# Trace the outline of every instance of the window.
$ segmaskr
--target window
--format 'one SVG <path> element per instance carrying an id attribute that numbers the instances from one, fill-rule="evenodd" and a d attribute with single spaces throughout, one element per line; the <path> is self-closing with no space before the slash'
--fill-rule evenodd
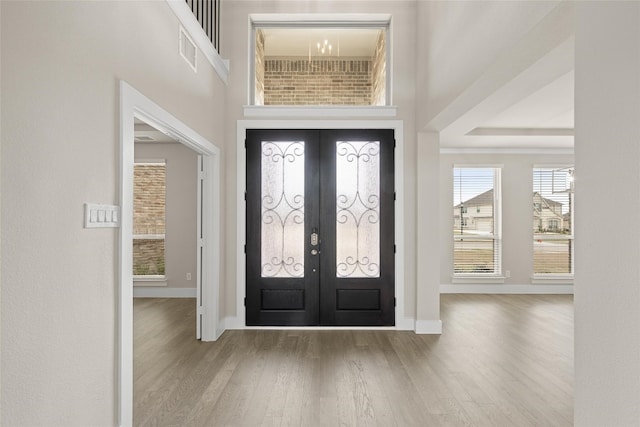
<path id="1" fill-rule="evenodd" d="M 472 166 L 470 167 L 454 167 L 453 174 L 453 220 L 454 225 L 453 234 L 454 242 L 453 265 L 454 276 L 470 275 L 500 275 L 501 269 L 500 176 L 501 169 L 497 167 L 486 167 Z"/>
<path id="2" fill-rule="evenodd" d="M 287 16 L 260 15 L 252 17 L 253 38 L 252 43 L 254 61 L 252 68 L 253 79 L 250 89 L 250 105 L 319 106 L 335 105 L 346 106 L 388 106 L 391 99 L 388 86 L 389 76 L 389 27 L 390 19 L 389 15 L 381 15 L 371 20 L 341 20 L 338 16 L 326 21 L 307 21 L 300 16 L 292 15 L 290 20 L 286 20 Z"/>
<path id="3" fill-rule="evenodd" d="M 573 275 L 573 177 L 574 171 L 573 166 L 565 166 L 561 167 L 533 167 L 533 253 L 534 275 Z"/>
<path id="4" fill-rule="evenodd" d="M 165 277 L 165 216 L 166 182 L 166 164 L 164 160 L 152 160 L 154 161 L 135 162 L 134 167 L 134 188 L 133 251 L 133 274 L 135 279 L 160 279 Z"/>

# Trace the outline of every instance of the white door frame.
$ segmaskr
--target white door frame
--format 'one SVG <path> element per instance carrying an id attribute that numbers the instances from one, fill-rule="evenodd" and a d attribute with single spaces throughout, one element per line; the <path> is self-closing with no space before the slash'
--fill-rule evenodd
<path id="1" fill-rule="evenodd" d="M 131 426 L 133 421 L 133 287 L 132 264 L 133 228 L 133 180 L 134 158 L 134 117 L 142 120 L 159 130 L 169 135 L 202 156 L 205 175 L 202 208 L 203 220 L 202 309 L 202 341 L 215 341 L 221 333 L 218 311 L 220 258 L 220 149 L 168 112 L 125 82 L 120 81 L 120 197 L 119 270 L 118 321 L 117 341 L 119 346 L 118 375 L 118 424 L 122 426 Z"/>
<path id="2" fill-rule="evenodd" d="M 246 312 L 244 304 L 246 293 L 246 266 L 244 248 L 246 240 L 246 208 L 244 196 L 246 189 L 246 158 L 245 141 L 247 129 L 393 129 L 396 141 L 396 148 L 394 158 L 396 199 L 395 212 L 395 241 L 396 245 L 395 290 L 396 304 L 395 319 L 396 327 L 387 327 L 378 329 L 415 330 L 415 319 L 405 317 L 405 284 L 404 271 L 405 267 L 404 242 L 404 145 L 403 120 L 375 120 L 370 119 L 354 120 L 277 120 L 238 120 L 237 125 L 237 235 L 236 268 L 236 316 L 225 320 L 226 329 L 246 329 Z M 328 327 L 317 327 L 322 330 Z M 366 329 L 377 329 L 368 327 Z"/>

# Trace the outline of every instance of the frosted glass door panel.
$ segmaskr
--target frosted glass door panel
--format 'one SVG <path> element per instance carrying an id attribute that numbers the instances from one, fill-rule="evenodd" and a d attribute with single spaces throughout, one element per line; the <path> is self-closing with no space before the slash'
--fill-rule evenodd
<path id="1" fill-rule="evenodd" d="M 346 278 L 376 278 L 380 276 L 380 141 L 337 141 L 336 148 L 336 276 Z"/>
<path id="2" fill-rule="evenodd" d="M 305 170 L 304 141 L 262 141 L 262 175 L 261 206 L 262 210 L 261 233 L 261 277 L 304 277 L 304 178 Z"/>

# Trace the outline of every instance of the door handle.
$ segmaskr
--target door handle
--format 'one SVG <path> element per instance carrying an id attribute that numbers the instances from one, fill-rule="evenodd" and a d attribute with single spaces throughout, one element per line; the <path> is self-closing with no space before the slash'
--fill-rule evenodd
<path id="1" fill-rule="evenodd" d="M 317 246 L 319 242 L 319 237 L 317 232 L 315 228 L 314 231 L 312 231 L 310 238 L 310 244 L 313 246 Z"/>
<path id="2" fill-rule="evenodd" d="M 311 251 L 311 255 L 315 256 L 319 254 L 319 251 L 316 249 L 312 249 Z"/>

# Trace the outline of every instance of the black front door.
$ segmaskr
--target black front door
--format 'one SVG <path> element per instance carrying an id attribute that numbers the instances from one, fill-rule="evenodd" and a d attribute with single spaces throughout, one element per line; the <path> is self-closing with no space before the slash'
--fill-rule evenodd
<path id="1" fill-rule="evenodd" d="M 246 325 L 277 326 L 387 326 L 394 325 L 394 130 L 247 130 L 247 166 Z"/>

